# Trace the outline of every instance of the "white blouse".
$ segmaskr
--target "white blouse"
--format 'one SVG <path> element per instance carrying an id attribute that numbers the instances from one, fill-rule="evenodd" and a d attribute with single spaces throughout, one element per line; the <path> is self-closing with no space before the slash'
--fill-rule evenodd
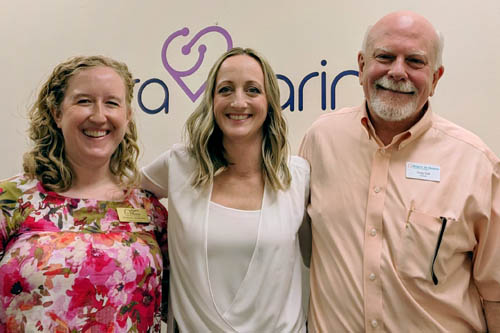
<path id="1" fill-rule="evenodd" d="M 168 195 L 168 209 L 169 215 L 168 232 L 170 267 L 170 292 L 173 314 L 181 332 L 306 332 L 306 309 L 309 292 L 308 288 L 303 288 L 303 282 L 307 277 L 301 257 L 298 238 L 298 232 L 305 215 L 305 208 L 309 193 L 309 163 L 300 157 L 292 157 L 289 163 L 292 180 L 290 188 L 285 191 L 275 191 L 265 185 L 255 248 L 243 279 L 239 285 L 228 309 L 223 312 L 219 311 L 217 303 L 210 286 L 211 282 L 208 255 L 208 219 L 212 185 L 201 188 L 193 188 L 191 184 L 195 163 L 183 145 L 174 145 L 172 149 L 162 154 L 151 164 L 141 170 L 144 176 Z M 231 262 L 220 274 L 229 274 L 233 267 Z"/>
<path id="2" fill-rule="evenodd" d="M 260 210 L 255 210 L 251 211 L 235 209 L 223 206 L 211 201 L 209 205 L 207 247 L 209 283 L 215 303 L 219 312 L 223 314 L 228 310 L 248 270 L 249 264 L 255 249 L 257 238 L 260 216 Z"/>

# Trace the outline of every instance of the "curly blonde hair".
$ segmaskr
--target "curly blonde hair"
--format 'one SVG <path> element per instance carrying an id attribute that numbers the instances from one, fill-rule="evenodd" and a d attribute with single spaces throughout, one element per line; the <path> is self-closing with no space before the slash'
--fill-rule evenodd
<path id="1" fill-rule="evenodd" d="M 220 66 L 227 58 L 237 55 L 247 55 L 255 59 L 261 66 L 264 76 L 264 87 L 267 98 L 268 106 L 267 116 L 263 126 L 262 159 L 262 168 L 265 181 L 275 190 L 284 190 L 289 187 L 291 180 L 290 172 L 288 167 L 289 147 L 287 139 L 287 126 L 281 110 L 279 88 L 275 73 L 265 58 L 253 49 L 236 47 L 226 52 L 220 56 L 211 69 L 207 78 L 206 87 L 201 103 L 189 117 L 186 122 L 184 134 L 188 150 L 197 163 L 196 169 L 192 185 L 198 187 L 213 183 L 214 176 L 226 169 L 230 163 L 226 160 L 222 139 L 222 133 L 215 120 L 213 109 L 213 99 L 217 76 Z"/>
<path id="2" fill-rule="evenodd" d="M 24 154 L 23 161 L 24 172 L 30 177 L 38 179 L 47 189 L 58 192 L 67 191 L 71 186 L 75 175 L 65 155 L 65 144 L 62 132 L 58 127 L 51 111 L 57 114 L 61 112 L 60 107 L 65 95 L 66 88 L 71 77 L 83 70 L 94 67 L 103 66 L 113 68 L 120 76 L 124 82 L 126 90 L 126 98 L 127 108 L 131 111 L 131 104 L 133 97 L 134 81 L 127 65 L 107 57 L 101 56 L 78 56 L 69 59 L 55 67 L 51 75 L 41 88 L 37 100 L 28 112 L 29 125 L 28 134 L 33 143 L 33 148 L 28 152 Z M 123 186 L 130 187 L 138 184 L 139 174 L 137 167 L 137 161 L 139 150 L 137 143 L 137 130 L 135 122 L 130 111 L 131 116 L 125 136 L 111 157 L 109 167 L 111 173 L 117 177 Z"/>

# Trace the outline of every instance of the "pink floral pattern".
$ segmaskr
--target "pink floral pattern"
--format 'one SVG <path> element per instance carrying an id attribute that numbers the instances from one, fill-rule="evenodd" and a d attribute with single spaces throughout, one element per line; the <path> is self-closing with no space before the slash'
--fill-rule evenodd
<path id="1" fill-rule="evenodd" d="M 168 283 L 167 264 L 167 212 L 155 197 L 146 191 L 132 190 L 123 202 L 68 198 L 46 190 L 38 181 L 20 175 L 0 183 L 0 332 L 159 332 L 161 323 L 162 293 L 162 283 Z M 144 208 L 150 218 L 150 223 L 121 222 L 116 211 L 118 207 Z"/>

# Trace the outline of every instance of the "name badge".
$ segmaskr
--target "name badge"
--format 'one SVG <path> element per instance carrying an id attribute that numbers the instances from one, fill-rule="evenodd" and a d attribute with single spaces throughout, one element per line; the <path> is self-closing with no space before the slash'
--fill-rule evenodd
<path id="1" fill-rule="evenodd" d="M 147 223 L 149 222 L 149 218 L 145 209 L 127 208 L 116 208 L 120 222 L 125 222 Z"/>
<path id="2" fill-rule="evenodd" d="M 427 164 L 423 164 L 411 162 L 406 162 L 406 178 L 438 182 L 440 182 L 440 166 L 431 165 Z"/>

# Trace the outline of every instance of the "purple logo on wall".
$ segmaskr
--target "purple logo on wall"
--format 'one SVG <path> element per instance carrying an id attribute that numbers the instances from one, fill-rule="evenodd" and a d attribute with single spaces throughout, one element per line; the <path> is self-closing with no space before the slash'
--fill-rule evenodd
<path id="1" fill-rule="evenodd" d="M 179 71 L 172 68 L 167 59 L 167 50 L 174 39 L 180 36 L 189 36 L 189 29 L 186 27 L 175 32 L 168 37 L 164 43 L 162 48 L 161 55 L 163 64 L 166 69 L 188 97 L 190 98 L 192 102 L 195 102 L 205 89 L 206 83 L 205 81 L 196 91 L 190 89 L 183 80 L 183 78 L 191 75 L 199 69 L 203 62 L 205 53 L 207 49 L 206 44 L 201 44 L 198 48 L 199 57 L 197 61 L 193 67 L 184 71 Z M 220 34 L 225 38 L 227 45 L 227 50 L 230 50 L 233 46 L 232 38 L 226 30 L 217 26 L 209 26 L 200 31 L 186 44 L 181 49 L 183 55 L 189 55 L 195 43 L 203 36 L 211 32 L 215 32 Z"/>
<path id="2" fill-rule="evenodd" d="M 169 35 L 163 44 L 161 52 L 161 59 L 164 67 L 186 95 L 193 103 L 199 98 L 204 91 L 206 86 L 206 81 L 200 84 L 190 88 L 185 79 L 197 72 L 200 67 L 203 63 L 207 49 L 207 45 L 203 44 L 197 47 L 198 54 L 198 58 L 195 63 L 190 69 L 184 70 L 175 70 L 168 61 L 167 52 L 173 41 L 178 38 L 187 37 L 191 31 L 185 27 Z M 160 79 L 156 78 L 152 78 L 147 80 L 140 86 L 137 99 L 140 107 L 145 113 L 152 114 L 160 113 L 162 110 L 167 114 L 169 110 L 170 95 L 168 86 Z M 292 113 L 295 109 L 295 99 L 296 91 L 295 87 L 298 86 L 297 91 L 298 110 L 302 111 L 304 107 L 304 89 L 307 83 L 313 78 L 320 77 L 321 91 L 321 106 L 322 110 L 326 110 L 327 106 L 327 73 L 324 71 L 321 72 L 315 71 L 304 76 L 298 85 L 294 84 L 286 75 L 278 74 L 276 76 L 278 80 L 284 82 L 289 91 L 282 91 L 282 96 L 289 96 L 282 106 L 282 110 L 289 109 Z M 182 55 L 190 55 L 195 44 L 204 36 L 210 33 L 215 33 L 220 35 L 225 39 L 227 50 L 233 48 L 233 42 L 231 36 L 228 31 L 218 26 L 209 26 L 201 30 L 197 33 L 185 44 L 181 48 Z M 144 105 L 143 100 L 143 92 L 150 84 L 157 84 L 163 89 L 164 95 L 163 102 L 156 108 L 151 109 Z M 334 76 L 330 84 L 330 109 L 334 111 L 336 98 L 336 87 L 340 79 L 346 76 L 358 76 L 358 72 L 354 70 L 345 70 Z M 320 61 L 321 66 L 326 66 L 327 62 L 325 59 Z M 134 81 L 139 84 L 139 78 Z"/>

